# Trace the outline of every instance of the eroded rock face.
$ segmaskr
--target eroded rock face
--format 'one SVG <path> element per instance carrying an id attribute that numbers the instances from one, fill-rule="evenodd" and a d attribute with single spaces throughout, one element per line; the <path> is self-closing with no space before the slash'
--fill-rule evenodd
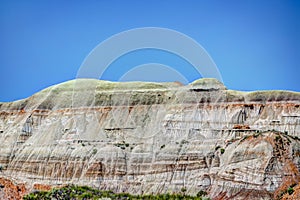
<path id="1" fill-rule="evenodd" d="M 123 192 L 136 193 L 153 193 L 180 192 L 182 188 L 186 188 L 188 194 L 195 194 L 203 189 L 213 199 L 273 199 L 292 184 L 299 182 L 300 156 L 300 93 L 284 91 L 276 91 L 242 92 L 227 90 L 225 86 L 213 79 L 201 79 L 187 86 L 181 86 L 175 83 L 117 83 L 104 81 L 83 79 L 69 82 L 48 88 L 27 99 L 9 103 L 0 103 L 0 164 L 2 168 L 1 177 L 13 177 L 26 184 L 29 189 L 37 184 L 56 185 L 72 183 Z"/>

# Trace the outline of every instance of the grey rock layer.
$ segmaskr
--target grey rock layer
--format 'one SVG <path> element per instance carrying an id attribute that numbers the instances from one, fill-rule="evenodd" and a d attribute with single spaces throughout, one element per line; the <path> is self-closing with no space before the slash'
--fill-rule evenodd
<path id="1" fill-rule="evenodd" d="M 201 190 L 207 191 L 209 196 L 214 199 L 272 199 L 285 184 L 300 181 L 300 153 L 300 93 L 287 91 L 270 91 L 242 92 L 229 90 L 221 83 L 214 79 L 200 79 L 186 86 L 175 83 L 156 83 L 136 82 L 120 83 L 96 80 L 78 79 L 50 87 L 26 99 L 14 102 L 0 104 L 0 164 L 3 168 L 1 176 L 16 178 L 30 186 L 36 183 L 55 185 L 71 183 L 124 192 L 137 193 L 153 193 L 180 192 L 182 188 L 186 188 L 188 194 L 195 194 Z"/>

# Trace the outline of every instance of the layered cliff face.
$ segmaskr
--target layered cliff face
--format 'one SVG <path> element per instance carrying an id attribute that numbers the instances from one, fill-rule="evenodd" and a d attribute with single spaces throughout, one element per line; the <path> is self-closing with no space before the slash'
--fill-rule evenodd
<path id="1" fill-rule="evenodd" d="M 207 192 L 212 199 L 271 199 L 279 196 L 291 185 L 298 183 L 300 179 L 300 97 L 300 93 L 284 91 L 241 92 L 229 90 L 221 83 L 213 79 L 200 79 L 187 86 L 182 86 L 177 83 L 148 83 L 142 82 L 118 83 L 96 80 L 78 79 L 48 88 L 27 99 L 9 103 L 0 103 L 0 170 L 0 176 L 24 183 L 29 189 L 35 184 L 58 185 L 71 183 L 113 190 L 117 192 L 142 193 L 155 193 L 178 192 L 185 188 L 187 193 L 195 194 L 202 190 Z"/>

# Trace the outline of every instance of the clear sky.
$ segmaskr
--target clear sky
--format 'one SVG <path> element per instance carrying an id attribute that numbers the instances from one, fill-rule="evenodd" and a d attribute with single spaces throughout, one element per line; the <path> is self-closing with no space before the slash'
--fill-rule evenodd
<path id="1" fill-rule="evenodd" d="M 280 89 L 300 91 L 300 66 L 298 61 L 300 57 L 300 1 L 280 0 L 234 0 L 221 1 L 187 0 L 141 0 L 102 0 L 92 1 L 30 0 L 24 1 L 0 0 L 0 101 L 11 101 L 27 97 L 42 89 L 51 85 L 75 78 L 78 70 L 85 58 L 92 49 L 101 42 L 114 34 L 130 29 L 142 27 L 162 27 L 172 29 L 188 35 L 204 47 L 213 59 L 218 67 L 223 78 L 224 83 L 229 89 L 244 90 L 259 90 Z M 150 62 L 157 62 L 163 64 L 170 65 L 179 59 L 171 56 L 160 55 L 159 52 L 150 52 L 151 58 L 147 57 L 147 52 L 139 53 L 135 55 L 128 55 L 127 60 L 123 58 L 118 61 L 120 65 L 138 60 L 140 65 Z M 118 67 L 104 77 L 109 80 L 115 80 L 114 74 L 118 73 Z M 187 74 L 189 81 L 198 78 Z"/>

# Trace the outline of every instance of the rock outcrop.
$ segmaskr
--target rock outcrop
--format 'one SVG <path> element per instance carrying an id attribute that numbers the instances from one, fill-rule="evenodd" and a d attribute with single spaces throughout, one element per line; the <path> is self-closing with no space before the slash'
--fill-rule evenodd
<path id="1" fill-rule="evenodd" d="M 137 82 L 119 83 L 96 80 L 79 79 L 60 84 L 46 89 L 26 99 L 9 103 L 0 103 L 0 176 L 6 179 L 12 179 L 32 190 L 34 185 L 48 185 L 55 186 L 72 183 L 123 192 L 135 193 L 155 193 L 178 192 L 185 188 L 187 193 L 196 194 L 200 191 L 206 191 L 211 199 L 269 199 L 280 198 L 290 186 L 300 182 L 300 93 L 287 91 L 268 91 L 246 92 L 227 90 L 223 84 L 214 79 L 200 79 L 186 86 L 175 83 L 157 83 Z"/>

